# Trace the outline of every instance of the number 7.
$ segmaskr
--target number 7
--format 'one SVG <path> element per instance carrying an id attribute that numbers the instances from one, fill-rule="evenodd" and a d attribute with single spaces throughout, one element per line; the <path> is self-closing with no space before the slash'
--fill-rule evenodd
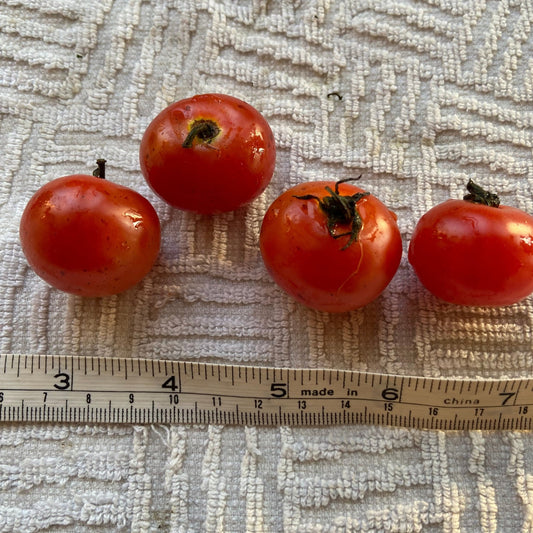
<path id="1" fill-rule="evenodd" d="M 512 397 L 516 395 L 516 392 L 508 392 L 506 393 L 500 393 L 500 396 L 504 396 L 505 398 L 502 403 L 501 405 L 503 406 L 507 404 L 507 403 Z"/>

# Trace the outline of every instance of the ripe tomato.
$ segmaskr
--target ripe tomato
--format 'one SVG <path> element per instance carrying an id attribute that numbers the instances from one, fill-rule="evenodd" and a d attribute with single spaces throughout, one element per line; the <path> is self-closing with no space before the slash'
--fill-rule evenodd
<path id="1" fill-rule="evenodd" d="M 30 200 L 23 213 L 20 224 L 20 237 L 23 251 L 32 269 L 49 284 L 61 290 L 83 296 L 104 296 L 119 293 L 135 285 L 149 272 L 158 254 L 160 246 L 160 225 L 158 217 L 150 202 L 135 191 L 98 177 L 86 175 L 69 175 L 51 181 L 38 190 Z M 99 165 L 102 172 L 104 162 L 100 159 Z"/>
<path id="2" fill-rule="evenodd" d="M 419 221 L 414 231 L 409 248 L 409 260 L 422 284 L 437 297 L 449 303 L 474 306 L 502 306 L 516 303 L 533 292 L 533 217 L 516 208 L 499 205 L 498 197 L 480 188 L 470 181 L 467 187 L 470 193 L 462 200 L 450 199 L 430 209 Z"/>
<path id="3" fill-rule="evenodd" d="M 193 212 L 209 214 L 232 211 L 252 201 L 268 186 L 274 170 L 276 150 L 273 134 L 268 124 L 258 111 L 248 104 L 236 98 L 220 94 L 203 94 L 179 101 L 164 109 L 150 124 L 144 134 L 140 148 L 140 164 L 143 175 L 155 193 L 172 206 Z"/>
<path id="4" fill-rule="evenodd" d="M 392 279 L 399 265 L 402 252 L 402 242 L 395 215 L 377 198 L 344 180 L 339 182 L 321 181 L 300 184 L 286 191 L 275 200 L 265 214 L 260 233 L 260 249 L 266 268 L 276 283 L 290 295 L 303 304 L 314 309 L 331 312 L 344 312 L 364 306 L 379 296 Z"/>

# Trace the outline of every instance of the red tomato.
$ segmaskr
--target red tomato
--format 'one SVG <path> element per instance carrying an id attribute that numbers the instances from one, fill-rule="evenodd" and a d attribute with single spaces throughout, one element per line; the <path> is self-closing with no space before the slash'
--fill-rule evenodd
<path id="1" fill-rule="evenodd" d="M 160 225 L 158 217 L 150 202 L 135 191 L 98 177 L 86 175 L 71 175 L 52 180 L 36 192 L 25 208 L 20 224 L 20 237 L 23 251 L 32 269 L 49 284 L 61 290 L 83 296 L 104 296 L 119 293 L 133 286 L 148 273 L 156 259 L 160 246 Z"/>
<path id="2" fill-rule="evenodd" d="M 503 306 L 518 302 L 533 292 L 533 217 L 516 208 L 500 205 L 497 196 L 487 192 L 470 182 L 468 186 L 470 193 L 462 200 L 447 200 L 428 211 L 419 221 L 414 231 L 409 248 L 409 260 L 421 282 L 429 291 L 442 300 L 455 304 L 475 306 Z"/>
<path id="3" fill-rule="evenodd" d="M 252 201 L 268 186 L 274 170 L 276 150 L 272 132 L 268 124 L 258 111 L 248 104 L 234 97 L 218 94 L 203 94 L 176 102 L 165 109 L 151 122 L 143 136 L 140 148 L 140 163 L 142 172 L 149 185 L 161 198 L 174 207 L 199 213 L 209 214 L 232 211 Z"/>
<path id="4" fill-rule="evenodd" d="M 402 252 L 402 242 L 395 215 L 380 200 L 344 180 L 340 182 L 322 181 L 299 184 L 280 195 L 267 210 L 260 232 L 260 248 L 265 265 L 275 282 L 290 295 L 308 307 L 329 312 L 344 312 L 364 306 L 379 296 L 392 279 L 399 265 Z"/>

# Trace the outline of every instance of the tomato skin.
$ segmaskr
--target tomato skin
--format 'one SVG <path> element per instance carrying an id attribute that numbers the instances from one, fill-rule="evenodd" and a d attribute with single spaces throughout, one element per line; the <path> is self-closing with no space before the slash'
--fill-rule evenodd
<path id="1" fill-rule="evenodd" d="M 408 258 L 422 284 L 435 296 L 449 303 L 468 306 L 504 306 L 516 303 L 533 292 L 533 217 L 516 208 L 505 206 L 493 207 L 456 199 L 446 201 L 432 208 L 419 220 L 410 241 Z"/>
<path id="2" fill-rule="evenodd" d="M 232 211 L 250 202 L 262 193 L 271 180 L 275 166 L 276 152 L 273 134 L 268 123 L 257 110 L 242 100 L 223 94 L 203 94 L 175 102 L 159 113 L 149 125 L 142 139 L 140 149 L 140 164 L 143 175 L 154 192 L 173 207 L 204 214 L 211 214 Z M 210 142 L 204 142 L 196 138 L 188 148 L 183 146 L 191 129 L 199 121 L 211 121 L 220 131 Z"/>
<path id="3" fill-rule="evenodd" d="M 46 184 L 33 195 L 23 213 L 20 224 L 20 238 L 23 251 L 29 264 L 36 274 L 57 289 L 82 296 L 105 296 L 119 293 L 138 283 L 152 268 L 160 249 L 160 223 L 156 212 L 148 200 L 133 190 L 93 176 L 85 175 L 70 175 L 53 180 Z"/>
<path id="4" fill-rule="evenodd" d="M 350 237 L 332 238 L 326 224 L 327 218 L 316 200 L 294 198 L 298 196 L 313 195 L 321 199 L 327 194 L 326 185 L 333 189 L 335 181 L 319 181 L 300 184 L 284 192 L 274 201 L 265 214 L 260 233 L 260 248 L 264 263 L 269 273 L 277 284 L 297 301 L 313 309 L 330 312 L 345 312 L 364 306 L 377 298 L 391 281 L 400 263 L 402 252 L 401 236 L 396 221 L 396 215 L 374 196 L 366 196 L 357 202 L 357 208 L 363 221 L 363 225 L 357 240 L 343 250 Z M 341 195 L 351 195 L 365 191 L 351 184 L 343 183 L 338 187 Z M 344 227 L 338 230 L 343 233 L 350 228 Z"/>

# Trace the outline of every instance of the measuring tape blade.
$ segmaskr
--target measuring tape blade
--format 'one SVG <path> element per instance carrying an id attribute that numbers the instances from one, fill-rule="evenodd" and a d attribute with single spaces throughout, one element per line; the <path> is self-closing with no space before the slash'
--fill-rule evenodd
<path id="1" fill-rule="evenodd" d="M 112 423 L 117 424 L 215 424 L 269 426 L 315 426 L 363 424 L 446 430 L 531 430 L 533 426 L 533 378 L 486 380 L 417 377 L 328 369 L 291 369 L 133 358 L 44 355 L 0 354 L 0 422 Z"/>

